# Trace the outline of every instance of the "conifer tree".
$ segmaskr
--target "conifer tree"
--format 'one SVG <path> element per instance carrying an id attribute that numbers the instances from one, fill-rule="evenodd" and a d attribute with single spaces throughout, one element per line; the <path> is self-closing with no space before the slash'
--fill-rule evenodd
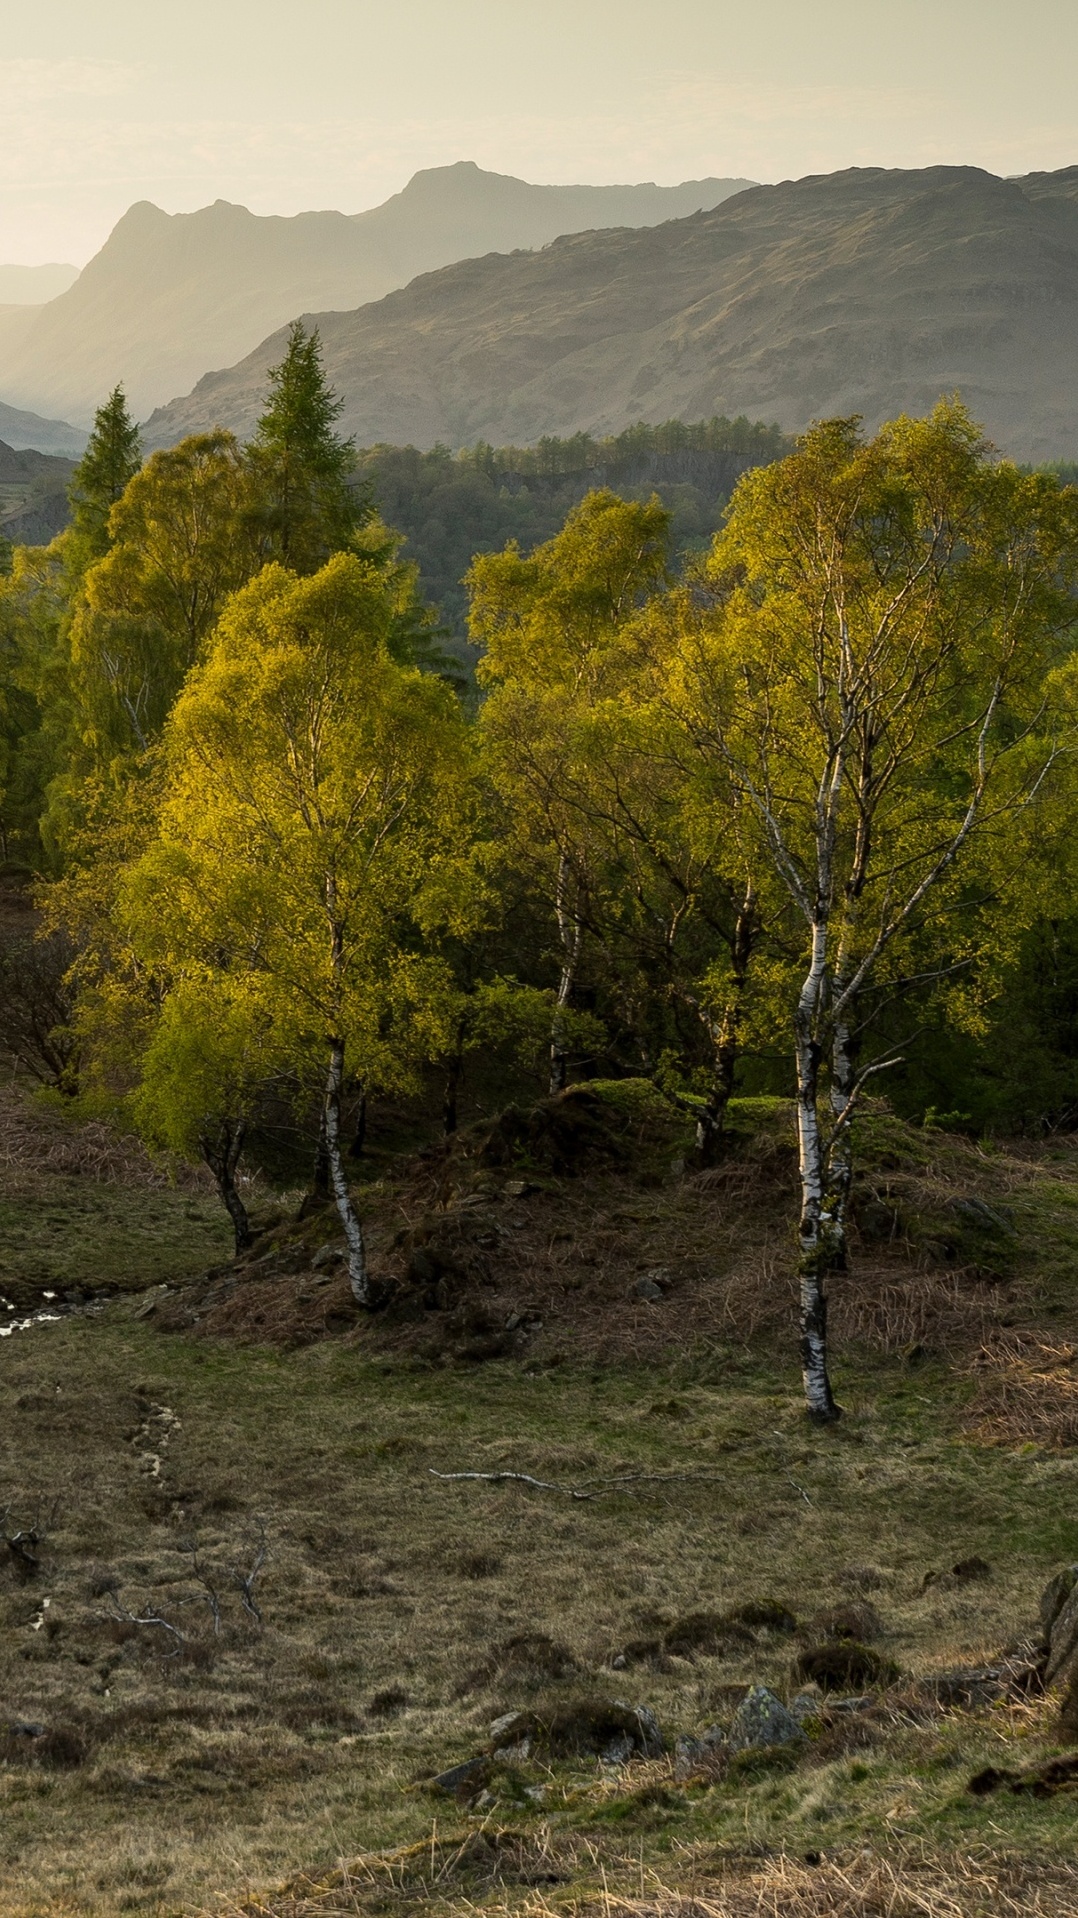
<path id="1" fill-rule="evenodd" d="M 86 450 L 72 477 L 69 494 L 73 510 L 74 532 L 87 561 L 102 557 L 109 549 L 108 521 L 111 510 L 124 492 L 128 483 L 141 466 L 141 449 L 137 425 L 131 418 L 122 386 L 117 384 L 106 403 L 98 410 Z"/>
<path id="2" fill-rule="evenodd" d="M 270 397 L 247 454 L 255 493 L 254 513 L 266 560 L 277 559 L 295 573 L 309 574 L 318 570 L 334 552 L 350 548 L 357 527 L 371 516 L 368 499 L 348 483 L 355 464 L 355 442 L 339 438 L 333 428 L 343 406 L 325 381 L 318 330 L 308 333 L 299 321 L 291 327 L 284 359 L 270 371 Z"/>

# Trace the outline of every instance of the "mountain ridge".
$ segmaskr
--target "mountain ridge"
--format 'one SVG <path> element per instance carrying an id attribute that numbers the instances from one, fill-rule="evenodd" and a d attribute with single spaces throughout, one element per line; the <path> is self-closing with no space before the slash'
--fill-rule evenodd
<path id="1" fill-rule="evenodd" d="M 119 380 L 136 414 L 144 414 L 196 380 L 207 366 L 230 364 L 305 309 L 353 309 L 405 284 L 419 273 L 478 253 L 541 246 L 573 227 L 645 223 L 682 215 L 696 205 L 712 204 L 747 184 L 736 180 L 693 181 L 673 186 L 543 187 L 460 163 L 424 170 L 381 206 L 350 215 L 332 210 L 264 217 L 223 199 L 189 214 L 167 214 L 148 201 L 134 202 L 72 286 L 43 307 L 0 307 L 0 392 L 11 405 L 89 423 L 96 407 Z"/>
<path id="2" fill-rule="evenodd" d="M 924 413 L 943 394 L 960 391 L 992 436 L 1022 458 L 1068 458 L 1078 447 L 1078 169 L 1011 182 L 970 166 L 918 169 L 857 169 L 746 189 L 715 208 L 649 228 L 562 236 L 540 253 L 487 256 L 450 265 L 352 313 L 309 313 L 321 331 L 327 374 L 345 402 L 341 426 L 361 443 L 529 444 L 545 434 L 616 433 L 636 421 L 746 414 L 798 432 L 815 416 L 861 413 L 871 426 L 901 411 Z M 278 333 L 232 368 L 204 376 L 192 392 L 155 413 L 146 425 L 148 445 L 218 421 L 246 434 L 257 418 L 267 370 L 284 342 Z"/>

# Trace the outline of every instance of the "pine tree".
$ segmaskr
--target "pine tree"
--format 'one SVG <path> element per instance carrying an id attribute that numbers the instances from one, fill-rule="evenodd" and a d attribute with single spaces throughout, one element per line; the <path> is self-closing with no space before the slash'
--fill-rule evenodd
<path id="1" fill-rule="evenodd" d="M 355 442 L 338 438 L 333 428 L 343 406 L 325 381 L 318 331 L 307 333 L 300 321 L 291 326 L 284 360 L 270 371 L 270 397 L 248 453 L 255 496 L 254 512 L 267 559 L 277 559 L 295 573 L 315 573 L 334 552 L 350 548 L 357 526 L 370 517 L 369 500 L 349 483 L 355 464 Z"/>
<path id="2" fill-rule="evenodd" d="M 75 533 L 88 561 L 103 556 L 109 548 L 108 522 L 111 509 L 123 494 L 129 481 L 141 467 L 141 449 L 137 425 L 130 417 L 123 388 L 117 384 L 105 405 L 98 409 L 86 450 L 72 477 L 69 494 L 73 509 Z"/>

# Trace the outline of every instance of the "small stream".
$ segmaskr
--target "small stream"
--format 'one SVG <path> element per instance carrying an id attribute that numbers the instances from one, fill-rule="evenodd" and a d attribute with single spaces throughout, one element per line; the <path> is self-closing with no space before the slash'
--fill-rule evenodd
<path id="1" fill-rule="evenodd" d="M 42 1310 L 23 1318 L 11 1317 L 16 1311 L 16 1307 L 8 1300 L 0 1295 L 0 1339 L 8 1338 L 19 1332 L 23 1332 L 36 1325 L 57 1322 L 65 1315 L 61 1312 Z M 44 1291 L 41 1296 L 47 1301 L 53 1301 L 56 1297 L 55 1292 Z"/>

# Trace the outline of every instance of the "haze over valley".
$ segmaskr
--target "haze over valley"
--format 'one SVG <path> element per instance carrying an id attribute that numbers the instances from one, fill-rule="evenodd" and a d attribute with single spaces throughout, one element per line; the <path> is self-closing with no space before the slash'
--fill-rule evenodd
<path id="1" fill-rule="evenodd" d="M 717 204 L 748 182 L 710 179 L 675 186 L 537 186 L 461 162 L 421 172 L 384 204 L 354 216 L 332 211 L 264 218 L 222 200 L 193 213 L 169 215 L 146 201 L 131 207 L 70 289 L 40 308 L 0 308 L 0 398 L 12 405 L 88 425 L 103 395 L 120 381 L 140 417 L 182 392 L 209 369 L 239 360 L 271 332 L 306 311 L 356 308 L 429 271 L 466 257 L 543 247 L 559 235 L 585 228 L 647 226 Z"/>

